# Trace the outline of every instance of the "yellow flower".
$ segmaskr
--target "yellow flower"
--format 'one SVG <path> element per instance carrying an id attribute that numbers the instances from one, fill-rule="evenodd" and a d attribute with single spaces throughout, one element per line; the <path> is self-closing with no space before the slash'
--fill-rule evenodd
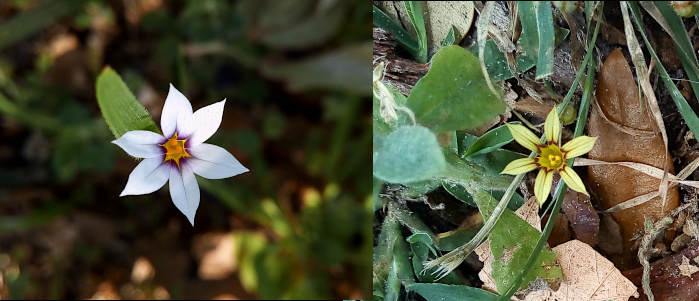
<path id="1" fill-rule="evenodd" d="M 561 124 L 555 107 L 548 115 L 544 125 L 546 143 L 542 143 L 538 137 L 524 126 L 516 124 L 506 124 L 514 139 L 523 146 L 539 154 L 537 158 L 524 158 L 515 160 L 509 163 L 501 173 L 513 175 L 525 173 L 538 168 L 539 172 L 535 182 L 534 193 L 541 206 L 545 201 L 550 193 L 554 171 L 558 171 L 562 179 L 571 189 L 583 193 L 588 194 L 580 178 L 571 167 L 566 164 L 567 160 L 584 154 L 590 151 L 598 137 L 579 136 L 560 147 Z"/>

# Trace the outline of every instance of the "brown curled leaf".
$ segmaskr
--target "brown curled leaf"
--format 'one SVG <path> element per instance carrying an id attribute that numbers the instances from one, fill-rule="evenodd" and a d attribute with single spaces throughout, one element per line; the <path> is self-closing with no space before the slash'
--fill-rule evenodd
<path id="1" fill-rule="evenodd" d="M 669 163 L 669 172 L 674 174 L 671 157 L 665 157 L 665 148 L 662 137 L 652 116 L 648 104 L 644 99 L 640 104 L 638 89 L 630 68 L 620 49 L 616 49 L 606 59 L 599 74 L 596 92 L 597 101 L 592 107 L 589 122 L 589 136 L 599 137 L 594 147 L 589 154 L 589 158 L 609 162 L 629 161 L 647 164 L 663 169 L 667 159 Z M 588 186 L 599 198 L 599 210 L 605 210 L 637 196 L 659 190 L 660 180 L 627 167 L 615 165 L 598 165 L 588 167 Z M 656 222 L 666 216 L 678 206 L 679 197 L 677 187 L 668 189 L 667 203 L 663 207 L 661 198 L 657 197 L 637 206 L 611 213 L 611 217 L 617 222 L 621 230 L 623 250 L 620 254 L 608 254 L 611 261 L 622 270 L 639 267 L 637 256 L 638 240 L 634 238 L 642 235 L 645 218 Z M 674 231 L 668 231 L 665 238 L 668 246 L 674 237 Z"/>
<path id="2" fill-rule="evenodd" d="M 590 202 L 590 196 L 570 190 L 566 194 L 561 209 L 570 222 L 571 227 L 577 239 L 593 247 L 597 244 L 597 240 L 600 223 L 600 219 L 596 211 Z"/>
<path id="3" fill-rule="evenodd" d="M 695 300 L 699 294 L 699 275 L 696 270 L 690 267 L 699 265 L 697 261 L 699 254 L 699 240 L 694 240 L 681 252 L 670 257 L 658 260 L 651 264 L 650 277 L 650 288 L 656 300 Z M 647 297 L 640 288 L 643 271 L 642 267 L 633 270 L 623 271 L 622 274 L 634 283 L 638 287 L 641 294 L 641 298 L 636 300 L 648 300 Z M 688 276 L 688 271 L 693 273 Z"/>

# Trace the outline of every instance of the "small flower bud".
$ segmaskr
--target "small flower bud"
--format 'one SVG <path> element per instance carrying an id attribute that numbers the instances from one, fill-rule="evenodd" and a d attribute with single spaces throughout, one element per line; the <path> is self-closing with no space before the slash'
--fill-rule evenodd
<path id="1" fill-rule="evenodd" d="M 582 1 L 551 1 L 555 7 L 564 12 L 569 13 L 573 12 L 574 11 L 578 8 L 580 7 Z"/>
<path id="2" fill-rule="evenodd" d="M 675 11 L 679 16 L 687 18 L 691 17 L 695 14 L 697 5 L 699 5 L 699 1 L 672 1 L 672 4 Z"/>

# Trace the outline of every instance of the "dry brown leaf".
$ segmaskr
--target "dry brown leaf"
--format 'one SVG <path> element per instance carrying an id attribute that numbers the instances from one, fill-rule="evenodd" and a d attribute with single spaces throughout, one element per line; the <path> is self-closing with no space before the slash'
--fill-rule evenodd
<path id="1" fill-rule="evenodd" d="M 699 240 L 693 240 L 689 245 L 678 254 L 657 260 L 651 264 L 650 275 L 649 280 L 650 288 L 656 300 L 696 300 L 696 297 L 699 293 L 699 277 L 689 277 L 682 274 L 680 270 L 683 261 L 683 257 L 690 258 L 695 258 L 699 257 Z M 623 275 L 629 279 L 636 285 L 640 287 L 642 283 L 643 268 L 639 268 L 632 270 L 624 271 Z M 647 297 L 641 293 L 642 300 Z"/>
<path id="2" fill-rule="evenodd" d="M 541 119 L 545 119 L 547 115 L 551 110 L 554 107 L 555 103 L 549 102 L 543 103 L 538 101 L 531 97 L 527 97 L 515 103 L 515 109 L 519 111 L 528 113 L 532 114 Z"/>
<path id="3" fill-rule="evenodd" d="M 542 231 L 541 229 L 540 218 L 538 214 L 539 208 L 539 204 L 535 197 L 531 197 L 519 208 L 514 212 L 519 216 L 535 228 L 540 232 Z"/>
<path id="4" fill-rule="evenodd" d="M 541 299 L 541 294 L 535 294 L 533 299 L 528 294 L 525 300 L 571 301 L 576 300 L 627 300 L 632 296 L 638 297 L 637 288 L 632 282 L 622 275 L 620 271 L 608 260 L 585 243 L 577 240 L 573 240 L 553 248 L 558 257 L 563 274 L 563 278 L 558 290 L 544 295 L 545 299 Z"/>
<path id="5" fill-rule="evenodd" d="M 193 251 L 199 262 L 198 274 L 201 279 L 210 280 L 218 280 L 226 278 L 232 273 L 237 270 L 238 264 L 235 254 L 234 234 L 230 233 L 208 233 L 194 237 Z"/>
<path id="6" fill-rule="evenodd" d="M 685 256 L 682 256 L 682 263 L 678 266 L 681 274 L 684 276 L 690 277 L 695 273 L 699 271 L 699 267 L 695 266 L 691 264 L 689 259 Z"/>
<path id="7" fill-rule="evenodd" d="M 565 195 L 561 210 L 567 217 L 570 222 L 570 226 L 575 234 L 575 238 L 588 244 L 591 246 L 597 245 L 600 222 L 599 216 L 595 209 L 591 204 L 589 195 L 577 192 L 572 190 L 568 190 Z"/>
<path id="8" fill-rule="evenodd" d="M 621 50 L 616 49 L 606 59 L 598 76 L 598 83 L 596 91 L 597 101 L 592 107 L 589 122 L 589 136 L 597 136 L 598 140 L 589 154 L 589 158 L 609 162 L 634 162 L 646 164 L 661 169 L 665 167 L 665 147 L 657 125 L 654 121 L 647 101 L 642 101 L 643 109 L 639 105 L 639 93 L 630 68 Z M 600 198 L 600 210 L 606 210 L 623 202 L 654 191 L 658 191 L 660 180 L 625 166 L 611 165 L 598 165 L 588 167 L 588 187 Z M 611 213 L 612 218 L 619 224 L 622 234 L 623 250 L 622 254 L 610 255 L 610 259 L 620 268 L 627 269 L 640 266 L 637 257 L 637 242 L 633 237 L 642 232 L 645 219 L 657 221 L 666 216 L 679 205 L 679 196 L 676 186 L 669 189 L 666 205 L 662 205 L 662 198 L 658 196 L 640 205 Z M 666 244 L 670 244 L 674 236 L 674 231 L 667 231 Z M 671 164 L 668 172 L 674 173 Z M 672 158 L 667 157 L 668 162 L 672 163 Z"/>

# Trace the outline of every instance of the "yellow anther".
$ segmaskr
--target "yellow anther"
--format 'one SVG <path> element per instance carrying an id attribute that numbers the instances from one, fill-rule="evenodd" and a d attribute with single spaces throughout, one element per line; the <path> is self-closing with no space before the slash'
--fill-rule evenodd
<path id="1" fill-rule="evenodd" d="M 188 154 L 184 145 L 187 139 L 181 140 L 177 140 L 177 132 L 167 142 L 161 145 L 165 148 L 166 152 L 166 156 L 163 162 L 170 160 L 174 160 L 179 168 L 179 159 L 181 158 L 192 157 Z"/>

